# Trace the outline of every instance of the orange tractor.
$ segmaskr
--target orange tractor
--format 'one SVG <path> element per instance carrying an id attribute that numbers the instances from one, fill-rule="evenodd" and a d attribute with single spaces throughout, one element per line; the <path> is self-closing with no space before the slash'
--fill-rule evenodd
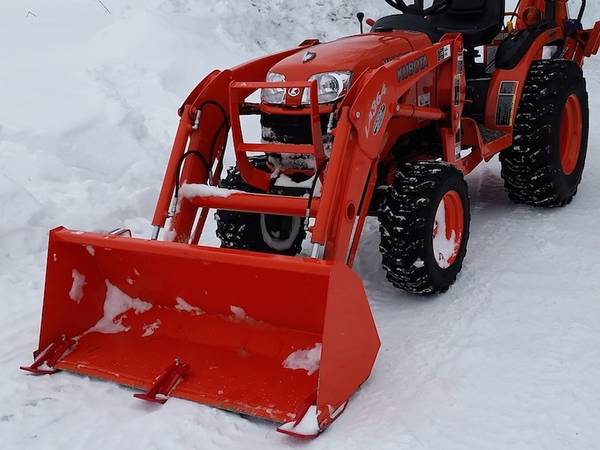
<path id="1" fill-rule="evenodd" d="M 351 396 L 370 375 L 380 343 L 363 284 L 352 268 L 366 216 L 379 216 L 384 270 L 392 284 L 414 294 L 444 293 L 455 281 L 466 253 L 470 219 L 469 196 L 464 176 L 499 152 L 507 191 L 514 201 L 542 207 L 564 206 L 573 199 L 582 176 L 587 148 L 589 117 L 586 85 L 581 68 L 584 58 L 596 54 L 600 43 L 600 21 L 591 31 L 582 27 L 585 0 L 577 17 L 570 18 L 566 0 L 521 0 L 515 12 L 505 13 L 504 0 L 436 0 L 427 7 L 420 1 L 385 0 L 402 13 L 371 21 L 371 32 L 362 33 L 364 15 L 360 14 L 361 34 L 326 43 L 308 39 L 298 47 L 208 75 L 191 93 L 178 112 L 181 118 L 153 221 L 152 239 L 134 238 L 124 230 L 103 234 L 78 232 L 60 228 L 51 231 L 39 349 L 28 371 L 39 375 L 64 370 L 115 382 L 145 391 L 135 397 L 161 403 L 174 396 L 281 423 L 280 432 L 314 438 L 339 416 Z M 215 209 L 220 249 L 199 245 L 209 210 Z M 259 116 L 263 139 L 247 143 L 242 128 L 242 116 Z M 231 148 L 237 163 L 222 176 L 225 152 Z"/>

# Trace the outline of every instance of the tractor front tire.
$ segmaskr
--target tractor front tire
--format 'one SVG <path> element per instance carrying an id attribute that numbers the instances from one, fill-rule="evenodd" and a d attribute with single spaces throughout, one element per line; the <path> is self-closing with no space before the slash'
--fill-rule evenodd
<path id="1" fill-rule="evenodd" d="M 380 249 L 388 280 L 395 286 L 410 293 L 427 295 L 445 292 L 453 285 L 461 268 L 466 255 L 470 221 L 470 203 L 467 186 L 462 173 L 454 167 L 443 162 L 421 161 L 403 164 L 398 170 L 393 185 L 389 187 L 380 215 L 381 244 Z"/>
<path id="2" fill-rule="evenodd" d="M 576 194 L 582 178 L 587 152 L 589 125 L 589 111 L 586 84 L 581 68 L 572 61 L 559 60 L 534 61 L 529 72 L 518 110 L 514 130 L 514 140 L 513 147 L 501 153 L 502 174 L 509 197 L 515 202 L 540 207 L 561 207 L 570 203 Z"/>
<path id="3" fill-rule="evenodd" d="M 306 236 L 304 228 L 304 219 L 297 217 L 271 216 L 263 214 L 247 213 L 232 211 L 218 210 L 214 216 L 217 223 L 217 236 L 221 241 L 221 248 L 238 249 L 292 256 L 299 254 L 302 248 L 302 244 Z M 219 187 L 226 189 L 242 191 L 252 193 L 260 192 L 244 181 L 237 167 L 230 167 L 227 172 L 226 178 L 220 181 Z M 258 168 L 266 169 L 266 158 L 254 158 L 250 161 Z"/>

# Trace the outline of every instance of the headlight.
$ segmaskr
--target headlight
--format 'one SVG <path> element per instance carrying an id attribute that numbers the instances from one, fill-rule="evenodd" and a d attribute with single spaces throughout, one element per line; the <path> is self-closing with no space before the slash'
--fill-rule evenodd
<path id="1" fill-rule="evenodd" d="M 285 89 L 281 88 L 276 88 L 272 89 L 261 89 L 261 99 L 263 103 L 272 104 L 283 104 L 285 97 Z M 285 76 L 277 73 L 270 72 L 267 74 L 266 81 L 269 82 L 285 82 L 286 80 Z"/>
<path id="2" fill-rule="evenodd" d="M 328 72 L 314 75 L 308 79 L 309 83 L 316 79 L 317 83 L 318 95 L 318 100 L 320 104 L 324 104 L 333 102 L 344 96 L 348 91 L 352 74 L 351 72 Z M 302 104 L 306 105 L 310 104 L 310 89 L 305 89 L 302 99 Z"/>

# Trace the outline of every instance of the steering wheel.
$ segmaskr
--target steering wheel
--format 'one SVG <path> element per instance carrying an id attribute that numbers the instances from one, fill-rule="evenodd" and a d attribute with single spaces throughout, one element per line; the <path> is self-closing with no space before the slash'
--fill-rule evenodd
<path id="1" fill-rule="evenodd" d="M 405 14 L 411 14 L 421 16 L 423 17 L 438 14 L 444 12 L 450 5 L 452 0 L 434 0 L 433 5 L 428 8 L 424 8 L 424 0 L 415 0 L 413 5 L 407 5 L 404 0 L 385 0 L 389 5 Z"/>

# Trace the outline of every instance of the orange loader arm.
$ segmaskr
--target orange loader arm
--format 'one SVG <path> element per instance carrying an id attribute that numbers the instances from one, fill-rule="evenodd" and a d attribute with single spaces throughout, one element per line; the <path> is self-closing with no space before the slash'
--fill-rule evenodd
<path id="1" fill-rule="evenodd" d="M 455 155 L 465 93 L 465 78 L 458 55 L 462 53 L 462 39 L 457 35 L 448 35 L 439 42 L 425 49 L 409 53 L 381 67 L 364 73 L 353 87 L 337 111 L 337 121 L 331 153 L 327 159 L 323 152 L 321 131 L 314 83 L 267 83 L 254 80 L 263 78 L 272 60 L 260 62 L 261 70 L 236 69 L 211 76 L 197 100 L 184 106 L 182 119 L 159 200 L 153 225 L 163 227 L 167 217 L 172 216 L 170 228 L 177 242 L 186 242 L 192 237 L 195 243 L 202 232 L 203 220 L 192 230 L 198 211 L 203 218 L 209 208 L 284 215 L 303 215 L 315 219 L 311 230 L 315 256 L 323 256 L 327 260 L 352 265 L 375 184 L 377 163 L 386 145 L 392 119 L 399 118 L 414 122 L 432 119 L 439 121 L 445 155 L 448 161 L 470 170 L 468 161 L 457 162 Z M 198 105 L 217 101 L 226 112 L 231 131 L 238 168 L 246 181 L 264 191 L 268 190 L 270 179 L 269 175 L 251 166 L 246 156 L 248 152 L 312 154 L 318 167 L 324 166 L 320 174 L 323 185 L 321 196 L 309 199 L 261 194 L 234 193 L 226 197 L 214 196 L 179 198 L 171 202 L 178 164 L 184 155 L 199 148 L 211 148 L 209 136 L 219 136 L 223 113 L 217 108 L 211 108 L 211 115 L 207 119 L 202 112 L 202 126 L 195 130 L 193 125 Z M 266 144 L 251 144 L 243 142 L 240 114 L 257 113 L 259 107 L 245 101 L 255 90 L 269 88 L 306 88 L 312 91 L 312 106 L 304 112 L 311 115 L 314 145 Z M 183 166 L 180 184 L 216 184 L 221 169 L 225 142 L 221 138 L 217 143 L 218 151 L 202 153 L 206 160 L 201 165 L 196 158 L 187 158 Z M 436 94 L 438 107 L 422 107 L 400 101 L 418 80 L 433 72 L 438 73 L 440 80 Z M 178 205 L 169 212 L 169 204 Z M 223 89 L 224 83 L 229 83 L 229 89 Z M 223 98 L 223 92 L 228 93 L 228 98 Z"/>

